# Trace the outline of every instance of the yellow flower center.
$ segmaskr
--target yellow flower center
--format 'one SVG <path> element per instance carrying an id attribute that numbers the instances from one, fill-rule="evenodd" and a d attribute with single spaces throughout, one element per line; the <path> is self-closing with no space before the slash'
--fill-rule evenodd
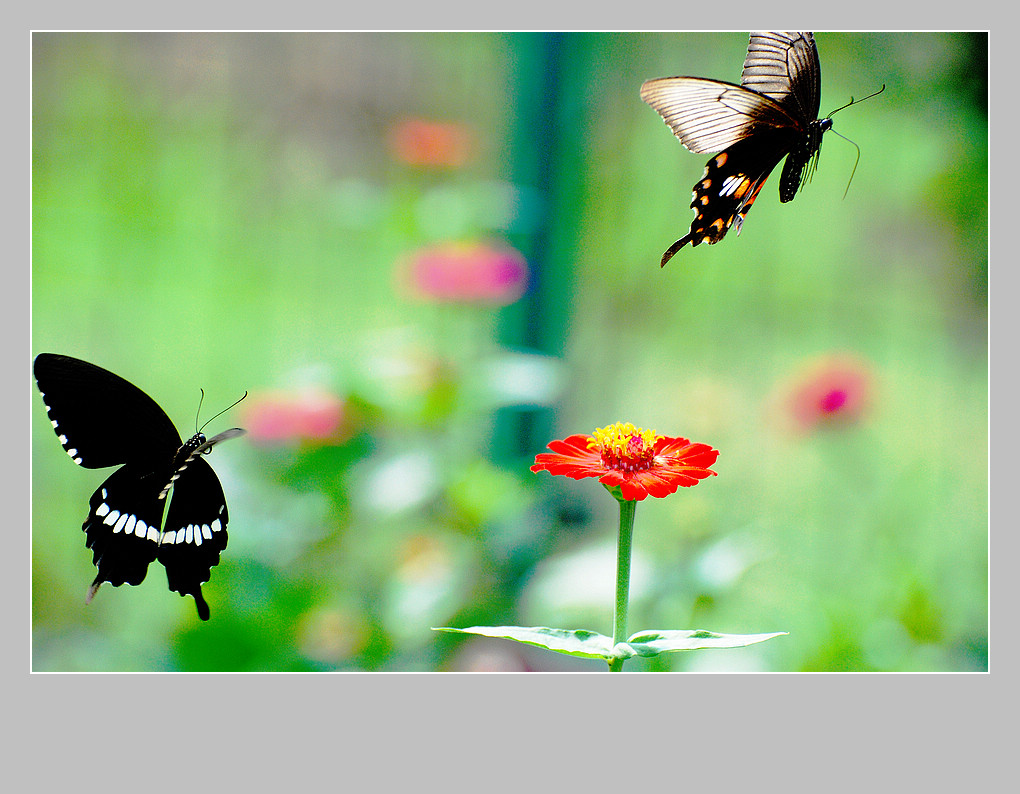
<path id="1" fill-rule="evenodd" d="M 624 471 L 632 471 L 650 468 L 653 464 L 654 449 L 656 442 L 660 437 L 653 431 L 635 427 L 632 423 L 616 423 L 610 426 L 596 429 L 587 443 L 589 449 L 599 451 L 602 462 L 606 467 Z"/>

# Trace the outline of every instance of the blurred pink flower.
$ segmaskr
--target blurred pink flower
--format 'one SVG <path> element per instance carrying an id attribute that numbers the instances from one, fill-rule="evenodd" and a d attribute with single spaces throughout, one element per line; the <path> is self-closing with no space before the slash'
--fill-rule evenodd
<path id="1" fill-rule="evenodd" d="M 391 150 L 397 159 L 410 165 L 454 168 L 462 166 L 469 160 L 473 149 L 472 134 L 467 126 L 456 122 L 439 122 L 416 118 L 401 120 L 391 129 L 389 139 Z"/>
<path id="2" fill-rule="evenodd" d="M 501 306 L 513 303 L 523 295 L 527 285 L 528 270 L 524 257 L 513 248 L 492 246 L 479 243 L 445 243 L 419 250 L 406 259 L 400 271 L 400 276 L 412 294 L 422 299 L 441 302 L 480 303 Z"/>
<path id="3" fill-rule="evenodd" d="M 789 413 L 800 429 L 809 430 L 819 426 L 840 425 L 852 423 L 860 419 L 868 407 L 872 391 L 872 378 L 869 368 L 862 360 L 849 356 L 831 356 L 810 363 L 795 379 L 788 392 L 786 403 Z"/>
<path id="4" fill-rule="evenodd" d="M 344 402 L 340 398 L 324 390 L 316 389 L 304 389 L 296 391 L 268 391 L 253 395 L 243 405 L 243 423 L 247 430 L 250 438 L 255 443 L 276 444 L 307 440 L 318 441 L 337 441 L 346 437 Z"/>

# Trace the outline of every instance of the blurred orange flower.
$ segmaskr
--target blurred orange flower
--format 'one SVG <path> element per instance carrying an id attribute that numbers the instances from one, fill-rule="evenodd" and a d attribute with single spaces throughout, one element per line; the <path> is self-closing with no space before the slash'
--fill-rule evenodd
<path id="1" fill-rule="evenodd" d="M 392 152 L 397 159 L 410 165 L 421 166 L 459 167 L 464 165 L 470 158 L 473 148 L 472 134 L 465 125 L 454 122 L 439 122 L 416 118 L 401 120 L 390 131 L 390 144 Z"/>
<path id="2" fill-rule="evenodd" d="M 482 303 L 497 306 L 507 305 L 516 301 L 524 294 L 528 279 L 528 269 L 522 254 L 513 248 L 502 246 L 498 247 L 479 243 L 445 243 L 421 249 L 407 258 L 399 272 L 410 292 L 419 298 L 441 302 Z"/>
<path id="3" fill-rule="evenodd" d="M 623 500 L 640 501 L 649 495 L 660 498 L 674 493 L 678 487 L 689 487 L 718 473 L 710 469 L 720 453 L 705 443 L 692 443 L 686 438 L 661 436 L 628 423 L 616 423 L 605 428 L 596 429 L 592 435 L 572 435 L 563 440 L 555 440 L 547 446 L 554 452 L 537 454 L 532 471 L 548 470 L 552 475 L 562 475 L 577 479 L 594 476 L 607 487 L 619 486 Z"/>

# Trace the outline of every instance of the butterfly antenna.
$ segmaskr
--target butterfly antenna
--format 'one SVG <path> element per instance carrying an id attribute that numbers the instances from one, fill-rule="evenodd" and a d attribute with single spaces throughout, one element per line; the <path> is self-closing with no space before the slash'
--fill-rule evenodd
<path id="1" fill-rule="evenodd" d="M 835 113 L 847 108 L 856 103 L 858 104 L 864 101 L 884 92 L 886 86 L 884 83 L 879 90 L 865 97 L 860 100 L 856 100 L 851 96 L 850 102 L 838 108 L 830 113 L 826 118 L 831 118 Z"/>
<path id="2" fill-rule="evenodd" d="M 879 90 L 870 94 L 859 100 L 855 100 L 852 95 L 848 103 L 831 112 L 826 118 L 831 118 L 835 113 L 847 108 L 856 103 L 857 104 L 880 94 L 885 90 L 887 84 L 883 84 Z M 830 127 L 830 131 L 853 145 L 857 151 L 857 155 L 846 190 L 845 190 L 843 198 L 846 197 L 860 158 L 860 148 L 851 140 L 840 134 Z"/>
<path id="3" fill-rule="evenodd" d="M 860 149 L 858 145 L 847 137 L 840 134 L 833 129 L 828 130 L 853 145 L 857 151 L 857 155 L 855 161 L 848 184 L 843 196 L 844 200 L 848 193 L 850 184 L 851 183 L 860 158 Z"/>
<path id="4" fill-rule="evenodd" d="M 196 433 L 201 431 L 198 425 L 199 417 L 202 405 L 204 401 L 204 390 L 200 388 L 200 400 L 199 405 L 196 411 L 196 419 L 195 423 L 196 429 Z"/>
<path id="5" fill-rule="evenodd" d="M 248 392 L 246 390 L 243 396 L 228 407 L 222 410 L 212 417 L 197 430 L 199 432 L 212 421 L 216 418 L 237 405 L 248 396 Z M 196 419 L 196 425 L 197 423 L 197 417 Z M 204 398 L 204 391 L 203 396 Z"/>

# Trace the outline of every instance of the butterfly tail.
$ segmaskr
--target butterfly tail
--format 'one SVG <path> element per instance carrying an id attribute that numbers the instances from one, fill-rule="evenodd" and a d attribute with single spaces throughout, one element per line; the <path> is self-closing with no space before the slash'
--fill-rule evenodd
<path id="1" fill-rule="evenodd" d="M 677 253 L 686 245 L 693 240 L 693 234 L 689 233 L 670 246 L 663 255 L 661 259 L 660 267 L 664 267 L 673 257 Z"/>
<path id="2" fill-rule="evenodd" d="M 198 614 L 201 620 L 208 621 L 210 617 L 210 610 L 201 593 L 201 588 L 199 587 L 196 592 L 192 594 L 194 598 Z"/>
<path id="3" fill-rule="evenodd" d="M 174 484 L 172 496 L 159 546 L 158 560 L 165 566 L 169 590 L 194 597 L 200 618 L 209 620 L 209 609 L 202 595 L 201 585 L 209 581 L 212 567 L 218 564 L 221 551 L 227 546 L 227 531 L 228 513 L 221 485 L 210 466 L 199 456 L 188 464 L 186 471 Z"/>
<path id="4" fill-rule="evenodd" d="M 104 581 L 101 576 L 97 576 L 97 577 L 90 586 L 87 592 L 85 601 L 86 605 L 89 604 Z"/>

